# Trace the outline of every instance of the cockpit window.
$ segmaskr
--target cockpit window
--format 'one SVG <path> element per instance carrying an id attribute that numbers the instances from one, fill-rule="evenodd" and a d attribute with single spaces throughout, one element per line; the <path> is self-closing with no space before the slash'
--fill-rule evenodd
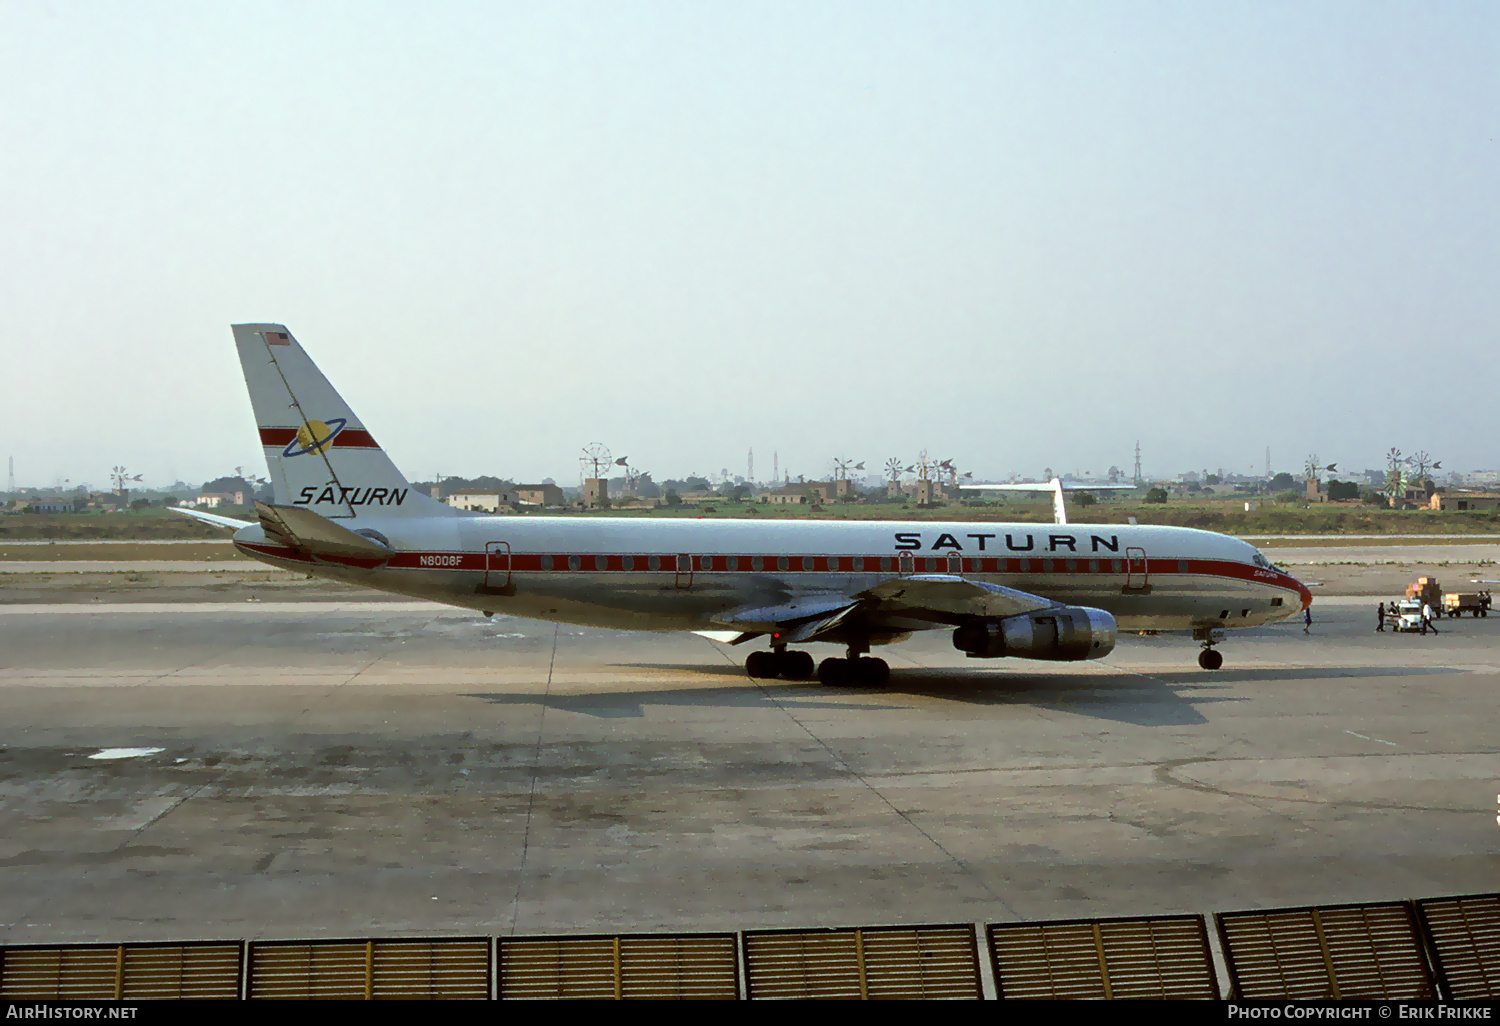
<path id="1" fill-rule="evenodd" d="M 1278 572 L 1284 574 L 1288 573 L 1284 569 L 1270 562 L 1258 550 L 1253 553 L 1252 562 L 1258 567 Z"/>

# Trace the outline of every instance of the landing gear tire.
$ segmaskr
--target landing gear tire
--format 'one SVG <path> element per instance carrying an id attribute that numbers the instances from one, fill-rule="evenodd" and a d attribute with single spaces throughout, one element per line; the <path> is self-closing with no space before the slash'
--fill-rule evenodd
<path id="1" fill-rule="evenodd" d="M 745 668 L 750 678 L 767 679 L 778 676 L 778 670 L 777 661 L 773 653 L 768 651 L 753 651 L 746 657 Z"/>
<path id="2" fill-rule="evenodd" d="M 815 673 L 815 664 L 811 655 L 804 651 L 785 651 L 776 654 L 780 676 L 790 680 L 806 680 L 812 678 Z"/>
<path id="3" fill-rule="evenodd" d="M 1223 660 L 1222 653 L 1216 649 L 1212 648 L 1205 648 L 1199 653 L 1198 662 L 1201 668 L 1207 670 L 1217 670 L 1222 666 Z"/>
<path id="4" fill-rule="evenodd" d="M 819 681 L 826 686 L 840 686 L 850 682 L 850 661 L 842 658 L 834 657 L 824 658 L 819 665 L 817 673 Z"/>

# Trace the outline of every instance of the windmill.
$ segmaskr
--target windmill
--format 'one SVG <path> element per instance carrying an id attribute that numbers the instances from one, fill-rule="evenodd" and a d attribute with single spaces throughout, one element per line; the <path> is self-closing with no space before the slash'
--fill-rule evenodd
<path id="1" fill-rule="evenodd" d="M 580 459 L 582 477 L 596 479 L 603 478 L 609 469 L 615 462 L 608 448 L 601 443 L 595 442 L 584 447 Z"/>
<path id="2" fill-rule="evenodd" d="M 865 465 L 862 461 L 856 464 L 853 460 L 835 458 L 833 462 L 835 466 L 835 480 L 848 480 L 850 469 L 863 470 Z"/>
<path id="3" fill-rule="evenodd" d="M 901 460 L 895 457 L 891 457 L 885 464 L 885 471 L 891 486 L 898 484 L 902 473 L 911 468 L 903 468 Z"/>
<path id="4" fill-rule="evenodd" d="M 1424 487 L 1430 471 L 1440 470 L 1441 462 L 1432 461 L 1428 453 L 1421 451 L 1408 458 L 1406 462 L 1412 467 L 1413 475 L 1419 487 Z"/>
<path id="5" fill-rule="evenodd" d="M 130 475 L 124 466 L 116 466 L 110 471 L 115 493 L 123 497 L 127 491 L 128 485 L 132 482 L 141 482 L 143 474 Z"/>
<path id="6" fill-rule="evenodd" d="M 1391 506 L 1399 509 L 1403 497 L 1404 487 L 1404 475 L 1401 468 L 1406 462 L 1400 450 L 1394 447 L 1387 452 L 1388 469 L 1386 477 L 1386 486 L 1385 490 Z"/>
<path id="7" fill-rule="evenodd" d="M 622 468 L 624 472 L 625 482 L 625 491 L 627 495 L 634 495 L 636 481 L 639 476 L 639 472 L 628 464 L 628 457 L 620 457 L 613 460 L 613 465 Z"/>

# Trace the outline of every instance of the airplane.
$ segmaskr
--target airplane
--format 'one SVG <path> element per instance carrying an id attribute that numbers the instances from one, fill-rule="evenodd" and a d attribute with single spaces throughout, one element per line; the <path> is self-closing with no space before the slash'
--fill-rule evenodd
<path id="1" fill-rule="evenodd" d="M 177 512 L 232 530 L 237 550 L 273 566 L 478 611 L 618 629 L 693 632 L 730 644 L 765 640 L 744 662 L 751 678 L 817 679 L 826 685 L 884 685 L 891 670 L 869 651 L 925 630 L 951 630 L 953 645 L 970 657 L 1072 661 L 1109 656 L 1120 630 L 1189 630 L 1200 643 L 1199 666 L 1218 670 L 1225 631 L 1277 622 L 1309 606 L 1312 592 L 1246 542 L 1207 531 L 1176 527 L 960 522 L 892 522 L 633 519 L 574 515 L 482 515 L 449 507 L 413 487 L 283 324 L 232 325 L 272 483 L 273 502 L 257 503 L 254 523 L 187 507 Z M 801 645 L 825 642 L 843 646 L 846 655 L 815 660 Z"/>

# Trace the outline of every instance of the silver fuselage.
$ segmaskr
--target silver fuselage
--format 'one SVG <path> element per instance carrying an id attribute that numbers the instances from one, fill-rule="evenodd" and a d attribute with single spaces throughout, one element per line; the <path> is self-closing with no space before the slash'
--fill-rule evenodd
<path id="1" fill-rule="evenodd" d="M 1311 596 L 1300 582 L 1271 565 L 1247 542 L 1209 532 L 1173 527 L 861 521 L 781 521 L 518 515 L 456 517 L 366 517 L 340 520 L 349 529 L 375 534 L 395 552 L 388 561 L 332 561 L 306 556 L 269 540 L 257 524 L 235 533 L 238 549 L 267 563 L 385 591 L 482 611 L 613 628 L 665 631 L 757 626 L 735 620 L 735 611 L 852 595 L 892 577 L 916 574 L 961 576 L 1111 613 L 1122 629 L 1242 628 L 1280 621 L 1305 607 Z M 952 625 L 923 619 L 885 625 L 894 632 Z"/>

